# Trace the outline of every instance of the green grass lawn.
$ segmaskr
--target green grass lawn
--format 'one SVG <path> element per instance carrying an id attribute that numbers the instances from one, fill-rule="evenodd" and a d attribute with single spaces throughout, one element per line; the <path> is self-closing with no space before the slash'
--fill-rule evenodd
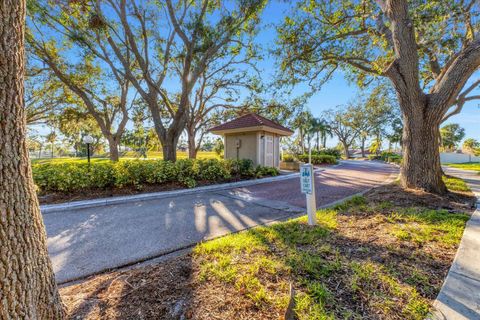
<path id="1" fill-rule="evenodd" d="M 86 162 L 88 158 L 84 157 L 80 158 L 68 157 L 62 157 L 58 158 L 50 158 L 32 159 L 31 162 L 36 164 L 45 163 L 65 163 Z M 200 152 L 196 155 L 198 159 L 221 159 L 215 152 Z M 143 157 L 139 157 L 135 152 L 126 152 L 120 159 L 120 161 L 127 160 L 144 159 Z M 147 159 L 163 159 L 163 152 L 147 152 Z M 106 157 L 98 157 L 96 156 L 91 158 L 91 162 L 103 162 L 110 160 Z M 188 158 L 188 152 L 177 152 L 177 159 L 183 159 Z"/>
<path id="2" fill-rule="evenodd" d="M 305 217 L 267 227 L 262 227 L 201 244 L 195 248 L 194 255 L 200 264 L 199 281 L 215 281 L 234 288 L 241 295 L 259 308 L 286 308 L 289 300 L 288 292 L 289 282 L 293 282 L 297 290 L 295 312 L 299 319 L 358 319 L 375 315 L 380 318 L 399 319 L 425 319 L 431 307 L 431 303 L 441 286 L 441 279 L 445 274 L 445 270 L 441 271 L 441 275 L 431 276 L 439 270 L 430 269 L 436 262 L 436 253 L 429 253 L 422 248 L 454 251 L 461 238 L 468 215 L 423 208 L 398 208 L 387 202 L 375 204 L 368 203 L 364 197 L 357 197 L 333 209 L 320 210 L 317 214 L 318 227 L 309 227 Z M 366 225 L 377 231 L 375 236 L 366 230 Z M 354 227 L 347 233 L 343 230 L 345 225 Z M 379 244 L 375 237 L 383 239 Z"/>
<path id="3" fill-rule="evenodd" d="M 447 188 L 451 191 L 469 192 L 471 190 L 467 185 L 464 180 L 461 179 L 456 177 L 450 176 L 443 176 L 443 180 Z"/>
<path id="4" fill-rule="evenodd" d="M 470 163 L 452 164 L 445 164 L 448 166 L 456 168 L 468 170 L 479 171 L 480 173 L 480 162 L 472 162 Z"/>

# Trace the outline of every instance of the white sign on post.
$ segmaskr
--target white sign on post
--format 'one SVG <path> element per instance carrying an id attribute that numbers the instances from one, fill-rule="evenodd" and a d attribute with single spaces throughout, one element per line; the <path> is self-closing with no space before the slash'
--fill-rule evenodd
<path id="1" fill-rule="evenodd" d="M 310 194 L 312 193 L 313 181 L 313 166 L 309 164 L 303 164 L 305 165 L 301 165 L 301 170 L 300 174 L 301 180 L 301 192 L 305 194 Z"/>
<path id="2" fill-rule="evenodd" d="M 309 225 L 316 225 L 316 201 L 314 181 L 314 173 L 312 164 L 303 164 L 300 169 L 300 174 L 301 192 L 306 194 L 307 211 L 308 217 L 308 221 Z"/>

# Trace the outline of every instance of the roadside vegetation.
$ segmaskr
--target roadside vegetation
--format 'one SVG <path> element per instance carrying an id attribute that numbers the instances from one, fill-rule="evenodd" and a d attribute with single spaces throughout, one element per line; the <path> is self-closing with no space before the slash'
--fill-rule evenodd
<path id="1" fill-rule="evenodd" d="M 55 163 L 87 163 L 87 157 L 57 157 L 55 158 L 49 158 L 31 159 L 32 164 Z M 161 152 L 150 151 L 146 153 L 146 157 L 142 157 L 137 153 L 132 151 L 128 151 L 123 154 L 119 159 L 119 161 L 142 159 L 142 160 L 147 159 L 152 160 L 163 159 L 163 153 Z M 216 152 L 201 151 L 197 153 L 197 159 L 222 159 Z M 111 161 L 108 157 L 96 156 L 91 158 L 91 162 L 106 162 Z M 187 159 L 189 153 L 185 152 L 177 151 L 177 159 Z"/>
<path id="2" fill-rule="evenodd" d="M 473 162 L 469 163 L 465 163 L 451 164 L 447 164 L 447 166 L 448 166 L 461 169 L 477 171 L 480 173 L 480 162 Z"/>
<path id="3" fill-rule="evenodd" d="M 89 164 L 85 162 L 81 163 L 77 161 L 56 161 L 48 163 L 36 163 L 32 165 L 33 178 L 36 185 L 40 201 L 44 203 L 48 203 L 69 200 L 107 196 L 114 194 L 126 194 L 147 191 L 157 191 L 181 188 L 191 188 L 202 185 L 279 175 L 278 169 L 270 167 L 255 166 L 251 160 L 183 159 L 174 162 L 159 160 L 127 160 L 116 162 L 99 160 Z"/>
<path id="4" fill-rule="evenodd" d="M 368 158 L 370 160 L 378 160 L 385 161 L 385 162 L 398 164 L 400 165 L 402 161 L 402 156 L 397 153 L 391 152 L 383 152 L 378 155 L 377 154 L 369 155 Z"/>
<path id="5" fill-rule="evenodd" d="M 312 164 L 318 165 L 325 164 L 336 164 L 341 157 L 341 152 L 336 148 L 320 148 L 316 150 L 312 150 L 311 157 Z M 292 154 L 287 153 L 283 154 L 282 161 L 287 162 L 294 162 L 299 161 L 303 162 L 308 163 L 310 157 L 308 153 L 304 153 Z"/>
<path id="6" fill-rule="evenodd" d="M 317 211 L 318 226 L 308 226 L 306 216 L 269 226 L 259 227 L 199 244 L 191 253 L 162 264 L 124 271 L 113 272 L 97 276 L 82 283 L 60 289 L 71 318 L 95 319 L 101 315 L 103 319 L 125 319 L 139 315 L 162 318 L 183 319 L 278 319 L 284 316 L 290 301 L 290 284 L 294 289 L 294 312 L 299 319 L 425 319 L 449 269 L 472 209 L 474 198 L 462 180 L 448 177 L 444 180 L 452 192 L 443 197 L 423 192 L 403 189 L 396 184 L 376 188 L 363 196 L 358 196 L 334 207 Z"/>

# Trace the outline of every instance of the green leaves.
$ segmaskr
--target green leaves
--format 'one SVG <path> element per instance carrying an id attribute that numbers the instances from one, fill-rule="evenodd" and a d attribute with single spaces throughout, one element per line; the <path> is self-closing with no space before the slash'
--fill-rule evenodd
<path id="1" fill-rule="evenodd" d="M 459 124 L 449 124 L 444 126 L 440 129 L 441 139 L 441 143 L 442 147 L 446 150 L 452 150 L 456 148 L 465 135 L 465 129 L 461 128 Z"/>
<path id="2" fill-rule="evenodd" d="M 85 163 L 72 162 L 37 164 L 32 165 L 33 177 L 35 182 L 41 192 L 78 192 L 85 189 L 95 189 L 132 187 L 136 189 L 142 189 L 144 185 L 158 185 L 168 183 L 178 182 L 189 188 L 195 187 L 199 182 L 216 183 L 227 181 L 234 175 L 239 177 L 250 178 L 278 175 L 278 169 L 260 166 L 254 168 L 252 160 L 223 160 L 211 159 L 203 160 L 181 159 L 174 163 L 161 160 L 125 160 L 117 162 L 93 162 L 89 165 Z"/>
<path id="3" fill-rule="evenodd" d="M 337 67 L 347 73 L 347 77 L 361 86 L 368 82 L 371 76 L 382 75 L 394 58 L 394 51 L 388 33 L 391 23 L 374 0 L 325 1 L 321 0 L 297 0 L 292 7 L 291 12 L 277 28 L 278 37 L 276 54 L 283 72 L 280 77 L 287 79 L 293 84 L 299 81 L 312 81 L 312 88 L 317 90 Z M 442 66 L 448 61 L 454 52 L 458 52 L 465 44 L 472 40 L 473 34 L 480 29 L 480 7 L 475 1 L 441 0 L 428 1 L 416 0 L 408 1 L 411 18 L 415 29 L 421 68 L 420 73 L 426 87 L 435 78 L 430 62 L 433 58 Z"/>

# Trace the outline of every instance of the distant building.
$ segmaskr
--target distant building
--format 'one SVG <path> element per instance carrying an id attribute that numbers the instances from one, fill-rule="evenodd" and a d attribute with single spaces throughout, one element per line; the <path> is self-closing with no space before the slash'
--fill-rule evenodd
<path id="1" fill-rule="evenodd" d="M 280 157 L 280 143 L 281 137 L 293 135 L 293 131 L 279 124 L 254 113 L 250 113 L 210 129 L 209 131 L 215 134 L 223 136 L 224 140 L 224 159 L 249 159 L 253 161 L 255 165 L 275 167 L 279 167 Z"/>

